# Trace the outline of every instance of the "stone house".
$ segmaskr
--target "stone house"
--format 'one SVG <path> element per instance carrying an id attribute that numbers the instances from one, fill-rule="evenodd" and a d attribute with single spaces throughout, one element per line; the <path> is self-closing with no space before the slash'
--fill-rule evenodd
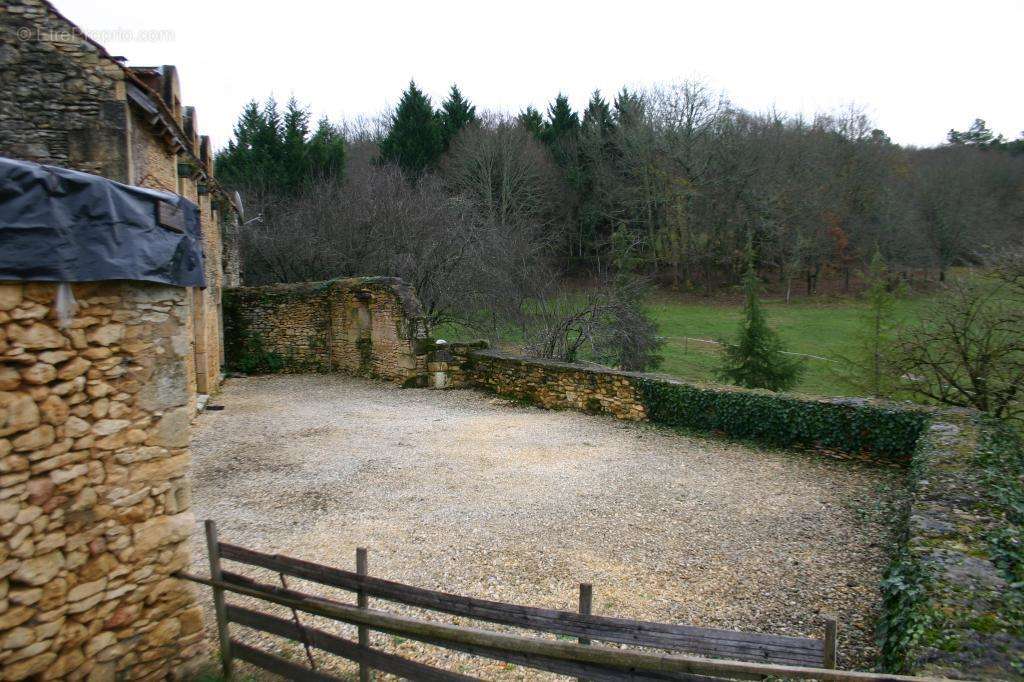
<path id="1" fill-rule="evenodd" d="M 122 183 L 169 191 L 185 197 L 200 207 L 206 269 L 206 289 L 190 289 L 190 305 L 193 321 L 194 393 L 207 394 L 218 390 L 223 360 L 221 290 L 240 284 L 240 266 L 237 242 L 238 218 L 233 199 L 215 180 L 210 139 L 199 134 L 196 109 L 182 105 L 177 71 L 173 66 L 127 67 L 121 57 L 113 56 L 45 0 L 8 0 L 0 5 L 0 155 L 93 173 Z"/>

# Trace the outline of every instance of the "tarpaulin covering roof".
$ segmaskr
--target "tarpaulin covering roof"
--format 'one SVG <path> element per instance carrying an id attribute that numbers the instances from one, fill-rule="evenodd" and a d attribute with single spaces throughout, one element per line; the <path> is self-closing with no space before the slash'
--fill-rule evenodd
<path id="1" fill-rule="evenodd" d="M 118 279 L 147 281 L 182 286 L 205 286 L 199 207 L 177 194 L 126 185 L 88 173 L 0 157 L 0 280 L 14 280 L 79 282 Z"/>

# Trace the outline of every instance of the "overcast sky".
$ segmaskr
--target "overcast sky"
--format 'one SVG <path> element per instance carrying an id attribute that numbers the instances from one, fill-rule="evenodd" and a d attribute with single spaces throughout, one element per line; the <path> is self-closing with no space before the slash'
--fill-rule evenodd
<path id="1" fill-rule="evenodd" d="M 479 108 L 516 112 L 529 103 L 542 109 L 559 90 L 568 94 L 574 106 L 581 109 L 595 87 L 610 96 L 624 85 L 640 85 L 698 77 L 726 93 L 733 103 L 753 111 L 770 107 L 809 115 L 857 102 L 899 144 L 933 145 L 943 141 L 949 127 L 966 128 L 976 116 L 985 119 L 993 130 L 1015 138 L 1024 127 L 1024 90 L 1022 86 L 1024 0 L 811 2 L 712 0 L 690 2 L 518 0 L 514 2 L 407 2 L 396 0 L 253 2 L 178 0 L 171 4 L 136 0 L 54 0 L 58 9 L 131 65 L 176 64 L 181 78 L 183 101 L 196 107 L 201 130 L 223 147 L 245 101 L 274 95 L 282 100 L 292 95 L 331 120 L 374 114 L 395 103 L 411 77 L 438 103 L 454 81 Z"/>

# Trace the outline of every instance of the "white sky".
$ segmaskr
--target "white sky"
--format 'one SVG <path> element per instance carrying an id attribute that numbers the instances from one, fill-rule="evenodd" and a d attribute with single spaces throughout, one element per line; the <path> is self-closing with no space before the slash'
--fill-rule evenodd
<path id="1" fill-rule="evenodd" d="M 1024 127 L 1024 91 L 1022 84 L 1024 0 L 818 2 L 713 0 L 698 2 L 516 0 L 501 2 L 362 0 L 357 2 L 176 0 L 170 3 L 147 0 L 53 0 L 60 11 L 131 65 L 176 64 L 181 78 L 184 103 L 196 106 L 201 130 L 223 147 L 245 101 L 273 94 L 281 101 L 292 95 L 312 107 L 314 120 L 324 113 L 333 120 L 377 113 L 396 101 L 411 77 L 438 103 L 454 81 L 479 108 L 515 112 L 530 103 L 542 110 L 560 89 L 581 109 L 595 87 L 609 97 L 622 87 L 698 77 L 726 92 L 733 103 L 752 110 L 768 108 L 811 114 L 856 102 L 898 143 L 924 145 L 942 143 L 949 128 L 963 129 L 979 116 L 994 130 L 1016 139 Z M 149 41 L 140 31 L 170 31 L 171 37 Z"/>

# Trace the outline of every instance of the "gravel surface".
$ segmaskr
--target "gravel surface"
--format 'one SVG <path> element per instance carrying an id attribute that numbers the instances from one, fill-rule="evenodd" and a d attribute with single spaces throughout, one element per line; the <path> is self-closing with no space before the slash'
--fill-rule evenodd
<path id="1" fill-rule="evenodd" d="M 214 402 L 225 408 L 198 416 L 194 441 L 194 510 L 197 517 L 217 520 L 222 541 L 351 569 L 357 545 L 369 547 L 371 574 L 424 587 L 530 605 L 575 609 L 578 582 L 594 583 L 594 613 L 724 628 L 821 637 L 825 615 L 838 614 L 840 667 L 868 669 L 877 653 L 872 634 L 880 599 L 878 588 L 893 537 L 889 523 L 904 481 L 899 469 L 802 453 L 764 450 L 601 417 L 518 406 L 472 391 L 428 391 L 333 375 L 232 378 Z M 547 679 L 551 676 L 375 634 L 375 645 L 487 679 Z M 197 572 L 206 573 L 205 546 L 199 531 L 194 539 Z M 265 635 L 272 648 L 303 661 L 302 650 Z M 350 673 L 352 665 L 316 652 L 319 665 Z M 292 586 L 349 600 L 351 596 L 292 580 Z M 243 572 L 276 583 L 277 577 L 246 566 Z M 262 636 L 232 625 L 249 642 Z"/>

